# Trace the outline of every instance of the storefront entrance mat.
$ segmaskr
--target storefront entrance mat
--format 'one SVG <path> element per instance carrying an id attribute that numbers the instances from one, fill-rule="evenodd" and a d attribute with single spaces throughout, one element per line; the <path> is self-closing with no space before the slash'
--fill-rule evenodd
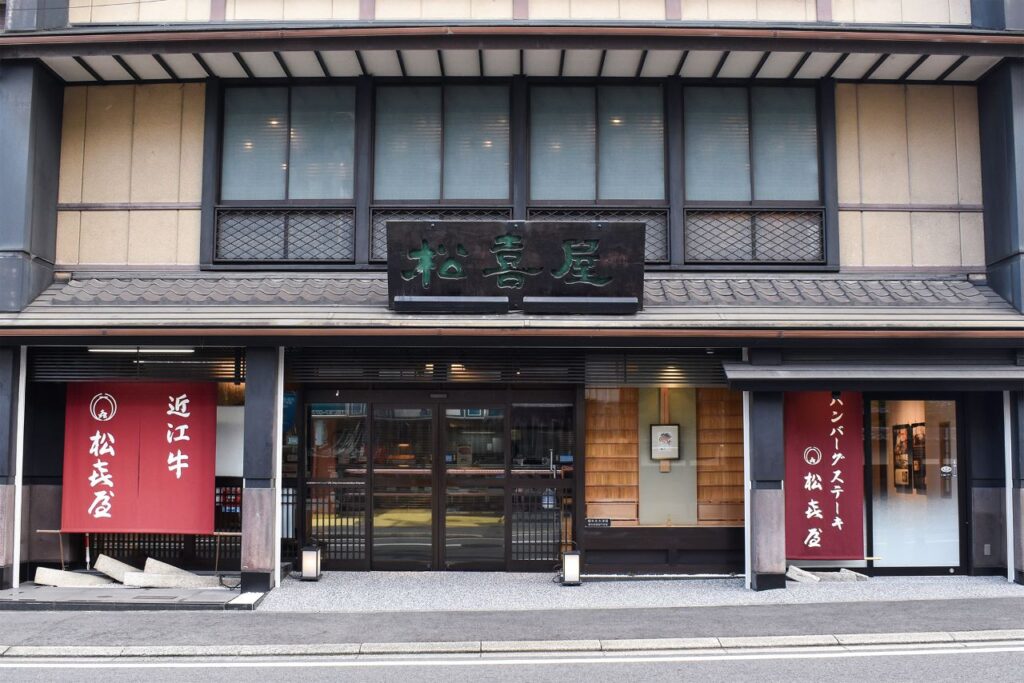
<path id="1" fill-rule="evenodd" d="M 18 588 L 0 591 L 0 611 L 9 610 L 123 611 L 164 610 L 254 610 L 262 600 L 263 594 L 242 594 L 236 589 L 139 589 L 112 586 L 81 588 L 42 586 L 27 582 Z"/>

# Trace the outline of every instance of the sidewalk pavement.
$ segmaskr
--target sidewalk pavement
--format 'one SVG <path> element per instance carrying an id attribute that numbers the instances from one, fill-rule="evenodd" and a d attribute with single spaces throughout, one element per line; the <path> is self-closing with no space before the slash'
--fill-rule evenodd
<path id="1" fill-rule="evenodd" d="M 541 647 L 562 651 L 632 649 L 728 648 L 754 646 L 849 644 L 841 639 L 847 634 L 882 643 L 933 642 L 957 643 L 969 638 L 1024 639 L 1024 597 L 1004 598 L 701 607 L 444 612 L 311 613 L 239 612 L 10 612 L 3 614 L 0 642 L 8 656 L 73 656 L 135 656 L 281 654 L 317 654 L 425 651 L 515 652 Z"/>

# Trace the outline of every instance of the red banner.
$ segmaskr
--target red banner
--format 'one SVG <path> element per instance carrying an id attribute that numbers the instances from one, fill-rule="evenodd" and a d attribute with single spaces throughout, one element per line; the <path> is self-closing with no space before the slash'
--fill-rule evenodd
<path id="1" fill-rule="evenodd" d="M 799 560 L 843 560 L 864 558 L 864 500 L 863 411 L 861 394 L 853 392 L 788 392 L 785 397 L 784 414 L 786 473 L 785 485 L 787 558 Z"/>
<path id="2" fill-rule="evenodd" d="M 208 383 L 142 383 L 94 382 L 68 385 L 62 504 L 62 531 L 73 532 L 208 534 L 214 530 L 214 507 L 216 432 L 216 385 Z"/>

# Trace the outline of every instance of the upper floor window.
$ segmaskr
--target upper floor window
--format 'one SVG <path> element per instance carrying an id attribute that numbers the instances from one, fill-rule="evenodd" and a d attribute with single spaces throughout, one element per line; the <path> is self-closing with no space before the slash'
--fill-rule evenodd
<path id="1" fill-rule="evenodd" d="M 686 87 L 684 91 L 684 137 L 685 193 L 687 202 L 816 202 L 820 199 L 818 160 L 818 133 L 815 89 L 800 87 Z"/>
<path id="2" fill-rule="evenodd" d="M 348 86 L 297 86 L 299 87 L 231 88 L 226 90 L 224 100 L 224 125 L 221 194 L 222 200 L 351 200 L 354 192 L 355 104 L 355 88 Z"/>
<path id="3" fill-rule="evenodd" d="M 374 158 L 374 197 L 377 201 L 508 200 L 510 192 L 509 149 L 509 89 L 503 85 L 454 85 L 450 86 L 382 86 L 377 89 Z"/>
<path id="4" fill-rule="evenodd" d="M 539 201 L 665 201 L 665 159 L 663 101 L 662 89 L 657 86 L 539 86 L 531 89 L 530 120 L 530 198 Z"/>

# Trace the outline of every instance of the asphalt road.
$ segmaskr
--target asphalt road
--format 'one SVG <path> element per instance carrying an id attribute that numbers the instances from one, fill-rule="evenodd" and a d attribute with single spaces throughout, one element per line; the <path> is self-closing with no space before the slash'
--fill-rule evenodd
<path id="1" fill-rule="evenodd" d="M 16 662 L 0 661 L 0 679 L 7 681 L 73 680 L 79 682 L 178 681 L 307 681 L 348 680 L 372 682 L 407 681 L 456 683 L 486 681 L 520 681 L 595 682 L 708 680 L 713 681 L 830 681 L 919 681 L 931 683 L 950 681 L 1019 682 L 1024 668 L 1024 644 L 990 643 L 970 649 L 946 646 L 918 646 L 883 649 L 817 648 L 813 649 L 749 651 L 737 653 L 602 656 L 466 658 L 457 656 L 355 659 L 229 660 L 146 660 Z"/>

